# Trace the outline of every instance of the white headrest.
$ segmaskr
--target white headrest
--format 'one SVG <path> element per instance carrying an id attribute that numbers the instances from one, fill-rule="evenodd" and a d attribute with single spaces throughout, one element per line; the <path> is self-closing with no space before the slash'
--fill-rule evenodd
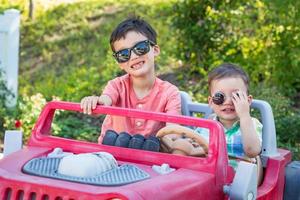
<path id="1" fill-rule="evenodd" d="M 85 153 L 73 155 L 69 155 L 62 158 L 59 164 L 58 171 L 58 173 L 65 175 L 71 176 L 82 177 L 92 177 L 100 174 L 106 171 L 118 167 L 117 162 L 114 157 L 110 154 L 105 152 L 97 152 L 95 153 Z"/>

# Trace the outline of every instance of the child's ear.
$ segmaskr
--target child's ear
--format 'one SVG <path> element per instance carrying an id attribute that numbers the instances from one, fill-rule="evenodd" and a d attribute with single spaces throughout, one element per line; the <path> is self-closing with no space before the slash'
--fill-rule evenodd
<path id="1" fill-rule="evenodd" d="M 153 46 L 154 56 L 158 56 L 160 53 L 160 47 L 158 45 L 154 45 L 156 46 Z"/>
<path id="2" fill-rule="evenodd" d="M 251 104 L 253 99 L 252 95 L 248 95 L 248 101 L 251 106 Z"/>

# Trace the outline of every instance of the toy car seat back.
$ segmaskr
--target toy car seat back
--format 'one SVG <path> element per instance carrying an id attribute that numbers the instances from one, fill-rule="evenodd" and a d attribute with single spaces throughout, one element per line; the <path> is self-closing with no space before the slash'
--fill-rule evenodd
<path id="1" fill-rule="evenodd" d="M 181 110 L 183 115 L 190 116 L 194 116 L 194 113 L 200 113 L 204 114 L 204 118 L 208 118 L 213 112 L 213 110 L 209 107 L 207 103 L 204 103 L 192 102 L 192 100 L 188 93 L 184 92 L 185 91 L 180 91 L 181 99 Z"/>

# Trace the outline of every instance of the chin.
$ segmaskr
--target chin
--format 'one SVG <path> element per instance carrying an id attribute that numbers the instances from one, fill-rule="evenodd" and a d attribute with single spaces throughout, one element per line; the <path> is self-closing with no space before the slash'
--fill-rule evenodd
<path id="1" fill-rule="evenodd" d="M 145 66 L 143 66 L 143 67 L 135 71 L 132 71 L 132 74 L 136 76 L 144 76 L 149 74 L 152 72 Z"/>
<path id="2" fill-rule="evenodd" d="M 229 115 L 225 116 L 224 115 L 219 118 L 221 118 L 227 121 L 237 121 L 238 119 L 239 118 L 235 115 L 236 116 L 227 116 Z"/>

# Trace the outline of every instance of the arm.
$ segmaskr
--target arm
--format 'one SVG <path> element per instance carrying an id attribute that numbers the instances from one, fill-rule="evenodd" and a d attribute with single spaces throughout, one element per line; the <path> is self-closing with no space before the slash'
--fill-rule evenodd
<path id="1" fill-rule="evenodd" d="M 168 96 L 167 103 L 165 108 L 165 112 L 169 114 L 176 114 L 181 115 L 181 98 L 178 88 L 174 86 L 175 87 L 171 87 L 169 91 L 171 92 L 169 94 L 168 92 Z M 166 126 L 171 125 L 175 125 L 172 123 L 166 123 Z"/>
<path id="2" fill-rule="evenodd" d="M 164 112 L 170 114 L 176 114 L 181 115 L 181 98 L 180 93 L 177 87 L 173 85 L 172 84 L 165 92 L 164 90 L 166 98 L 166 103 L 165 107 Z"/>
<path id="3" fill-rule="evenodd" d="M 119 79 L 115 79 L 108 82 L 103 91 L 101 96 L 90 96 L 84 97 L 81 101 L 81 108 L 82 108 L 84 113 L 87 114 L 91 114 L 93 109 L 95 109 L 97 104 L 102 105 L 109 106 L 113 105 L 118 98 L 119 94 L 118 88 L 117 86 L 119 82 Z"/>
<path id="4" fill-rule="evenodd" d="M 240 120 L 240 125 L 242 136 L 243 149 L 246 155 L 251 158 L 257 156 L 261 151 L 261 146 L 260 142 L 259 137 L 256 131 L 255 126 L 252 119 L 250 115 L 250 103 L 252 99 L 252 97 L 247 95 L 245 92 L 239 91 L 233 93 L 233 96 L 232 100 L 235 107 L 236 112 Z"/>
<path id="5" fill-rule="evenodd" d="M 110 106 L 112 105 L 112 99 L 107 95 L 102 95 L 100 96 L 89 96 L 82 98 L 80 105 L 82 110 L 83 108 L 83 113 L 87 114 L 91 114 L 93 109 L 95 109 L 97 104 L 101 105 Z"/>

